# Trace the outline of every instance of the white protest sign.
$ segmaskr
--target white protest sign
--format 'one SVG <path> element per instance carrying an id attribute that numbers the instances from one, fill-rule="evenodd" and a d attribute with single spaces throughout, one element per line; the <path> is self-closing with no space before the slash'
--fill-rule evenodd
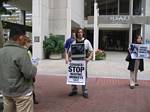
<path id="1" fill-rule="evenodd" d="M 76 85 L 85 85 L 86 71 L 86 61 L 80 61 L 82 60 L 78 61 L 80 60 L 76 61 L 71 61 L 68 65 L 68 69 L 67 80 L 67 84 Z"/>
<path id="2" fill-rule="evenodd" d="M 150 58 L 150 45 L 148 44 L 131 44 L 130 48 L 131 54 L 131 58 L 133 59 L 137 59 Z"/>
<path id="3" fill-rule="evenodd" d="M 146 44 L 142 44 L 144 45 L 140 45 L 139 48 L 138 53 L 138 57 L 145 58 L 150 58 L 150 45 Z"/>
<path id="4" fill-rule="evenodd" d="M 37 57 L 32 57 L 31 60 L 32 64 L 37 66 L 38 64 L 40 59 Z"/>

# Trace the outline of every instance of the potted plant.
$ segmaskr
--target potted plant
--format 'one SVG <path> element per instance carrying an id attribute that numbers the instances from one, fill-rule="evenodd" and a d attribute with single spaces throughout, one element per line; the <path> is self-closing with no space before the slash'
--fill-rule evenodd
<path id="1" fill-rule="evenodd" d="M 45 58 L 58 59 L 62 58 L 62 55 L 64 51 L 64 36 L 62 35 L 56 35 L 50 34 L 49 38 L 46 38 L 43 42 L 43 46 L 44 50 Z"/>
<path id="2" fill-rule="evenodd" d="M 106 53 L 103 51 L 105 50 L 97 49 L 95 53 L 95 60 L 104 60 L 106 57 Z"/>

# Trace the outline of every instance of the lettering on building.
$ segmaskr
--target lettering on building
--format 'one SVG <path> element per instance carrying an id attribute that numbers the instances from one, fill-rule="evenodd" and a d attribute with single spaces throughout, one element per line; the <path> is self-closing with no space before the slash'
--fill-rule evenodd
<path id="1" fill-rule="evenodd" d="M 129 21 L 129 16 L 110 16 L 110 18 L 109 18 L 111 22 L 111 23 L 120 24 L 127 24 Z"/>

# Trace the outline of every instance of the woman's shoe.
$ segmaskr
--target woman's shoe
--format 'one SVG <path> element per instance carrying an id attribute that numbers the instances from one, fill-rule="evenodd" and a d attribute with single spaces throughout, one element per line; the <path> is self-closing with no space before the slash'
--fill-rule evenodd
<path id="1" fill-rule="evenodd" d="M 134 89 L 136 87 L 134 86 L 129 85 L 130 87 L 130 89 Z"/>
<path id="2" fill-rule="evenodd" d="M 138 82 L 137 84 L 136 82 L 135 86 L 139 86 Z"/>

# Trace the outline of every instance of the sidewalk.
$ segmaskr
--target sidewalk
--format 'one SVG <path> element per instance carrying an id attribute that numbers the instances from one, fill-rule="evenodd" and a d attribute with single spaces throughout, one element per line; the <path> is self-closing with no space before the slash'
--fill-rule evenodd
<path id="1" fill-rule="evenodd" d="M 66 84 L 66 78 L 63 76 L 54 76 L 38 75 L 35 88 L 36 96 L 39 102 L 39 104 L 35 106 L 35 112 L 150 112 L 150 81 L 139 81 L 140 86 L 139 86 L 134 89 L 130 89 L 128 85 L 128 80 L 126 79 L 120 79 L 100 78 L 89 78 L 88 81 L 89 98 L 87 99 L 83 98 L 81 90 L 81 87 L 79 87 L 78 95 L 70 97 L 69 98 L 68 94 L 70 91 L 70 86 Z"/>
<path id="2" fill-rule="evenodd" d="M 127 53 L 123 52 L 107 52 L 106 55 L 107 55 L 106 60 L 94 61 L 90 61 L 88 64 L 88 76 L 91 77 L 107 78 L 128 79 L 129 77 L 129 71 L 127 70 L 128 62 L 125 61 L 125 56 L 126 58 Z M 40 61 L 39 65 L 38 66 L 38 74 L 53 75 L 51 74 L 58 76 L 66 76 L 67 72 L 67 65 L 65 63 L 64 59 L 60 60 L 44 60 Z M 139 72 L 138 74 L 138 78 L 144 80 L 150 80 L 150 59 L 145 59 L 144 61 L 145 63 L 144 72 Z"/>
<path id="3" fill-rule="evenodd" d="M 97 61 L 93 61 L 89 62 L 88 67 L 88 84 L 89 98 L 87 99 L 83 98 L 82 95 L 81 88 L 79 87 L 78 96 L 69 97 L 68 94 L 70 91 L 70 85 L 67 85 L 66 82 L 67 66 L 64 60 L 43 60 L 39 62 L 38 69 L 38 74 L 36 78 L 35 90 L 36 96 L 40 104 L 35 105 L 35 112 L 150 112 L 150 74 L 150 60 L 146 59 L 145 62 L 145 71 L 138 74 L 139 84 L 141 85 L 134 89 L 130 89 L 128 85 L 129 83 L 129 72 L 127 69 L 128 64 L 125 60 L 127 53 L 115 52 L 107 52 L 107 56 L 106 60 Z"/>

